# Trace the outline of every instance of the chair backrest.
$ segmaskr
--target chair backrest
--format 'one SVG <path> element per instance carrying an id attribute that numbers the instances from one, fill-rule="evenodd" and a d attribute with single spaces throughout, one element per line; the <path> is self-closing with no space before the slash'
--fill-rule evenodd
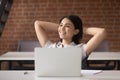
<path id="1" fill-rule="evenodd" d="M 41 47 L 39 41 L 33 40 L 21 40 L 18 42 L 18 46 L 17 51 L 23 52 L 21 51 L 28 52 L 34 51 L 34 48 L 37 47 Z"/>
<path id="2" fill-rule="evenodd" d="M 108 41 L 104 40 L 105 41 L 102 41 L 98 47 L 93 51 L 97 52 L 109 52 L 110 50 Z"/>
<path id="3" fill-rule="evenodd" d="M 109 52 L 110 50 L 108 41 L 105 40 L 100 43 L 97 48 L 94 50 L 94 52 Z M 85 59 L 82 61 L 82 67 L 83 69 L 88 69 L 86 62 L 87 63 L 87 59 L 88 57 L 85 58 Z M 95 62 L 89 61 L 89 63 L 101 63 L 100 61 L 98 62 L 97 61 L 94 61 Z M 103 62 L 102 63 L 103 63 Z"/>

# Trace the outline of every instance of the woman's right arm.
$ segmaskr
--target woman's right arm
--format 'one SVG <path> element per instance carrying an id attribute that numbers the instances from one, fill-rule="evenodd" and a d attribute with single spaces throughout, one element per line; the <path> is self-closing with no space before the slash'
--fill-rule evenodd
<path id="1" fill-rule="evenodd" d="M 46 31 L 57 31 L 58 27 L 58 24 L 49 22 L 41 21 L 36 20 L 34 24 L 36 33 L 37 35 L 37 37 L 42 47 L 44 47 L 46 43 L 49 39 L 47 34 Z"/>
<path id="2" fill-rule="evenodd" d="M 90 35 L 94 36 L 86 43 L 86 52 L 88 56 L 92 51 L 96 49 L 99 44 L 105 39 L 107 34 L 105 29 L 103 28 L 94 27 L 90 27 L 88 28 L 84 28 L 84 33 Z"/>

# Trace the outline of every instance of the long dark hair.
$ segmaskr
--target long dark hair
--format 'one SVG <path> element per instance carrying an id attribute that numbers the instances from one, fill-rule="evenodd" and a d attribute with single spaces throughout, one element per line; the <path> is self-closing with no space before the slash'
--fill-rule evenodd
<path id="1" fill-rule="evenodd" d="M 75 15 L 69 15 L 62 17 L 59 22 L 60 24 L 61 22 L 64 18 L 65 18 L 69 19 L 73 24 L 76 30 L 77 28 L 79 30 L 78 34 L 77 34 L 72 37 L 72 41 L 77 44 L 79 44 L 80 40 L 82 39 L 83 33 L 82 21 L 79 16 Z M 62 40 L 63 39 L 59 40 L 62 41 Z"/>

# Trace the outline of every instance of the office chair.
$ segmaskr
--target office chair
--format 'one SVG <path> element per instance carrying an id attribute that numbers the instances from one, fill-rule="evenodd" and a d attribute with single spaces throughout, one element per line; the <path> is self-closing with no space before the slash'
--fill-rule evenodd
<path id="1" fill-rule="evenodd" d="M 83 64 L 82 68 L 84 69 L 88 69 L 101 70 L 110 70 L 115 69 L 116 65 L 116 62 L 114 61 L 101 61 L 95 60 L 97 61 L 93 60 L 95 61 L 88 61 L 87 58 L 89 57 L 86 57 L 83 61 L 83 62 L 82 66 Z M 93 51 L 96 52 L 109 52 L 110 50 L 109 49 L 109 45 L 108 41 L 104 41 Z"/>
<path id="2" fill-rule="evenodd" d="M 40 47 L 40 45 L 39 41 L 29 40 L 22 40 L 18 41 L 18 46 L 17 51 L 22 52 L 34 52 L 34 48 L 36 47 Z M 11 66 L 11 69 L 14 70 L 34 70 L 34 61 L 17 61 L 17 64 L 19 65 L 15 66 Z"/>

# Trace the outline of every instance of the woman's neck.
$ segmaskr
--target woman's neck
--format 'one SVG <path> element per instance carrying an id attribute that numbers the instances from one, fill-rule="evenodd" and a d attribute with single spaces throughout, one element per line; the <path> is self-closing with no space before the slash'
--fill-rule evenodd
<path id="1" fill-rule="evenodd" d="M 73 41 L 69 40 L 62 40 L 62 45 L 65 46 L 63 45 L 68 45 Z"/>

